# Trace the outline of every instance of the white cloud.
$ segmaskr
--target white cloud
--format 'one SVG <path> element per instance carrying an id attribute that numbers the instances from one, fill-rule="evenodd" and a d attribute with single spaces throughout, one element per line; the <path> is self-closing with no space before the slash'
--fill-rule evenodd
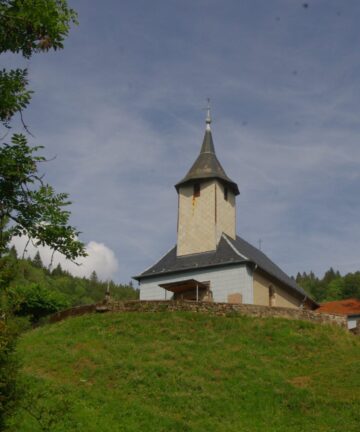
<path id="1" fill-rule="evenodd" d="M 87 257 L 82 257 L 76 260 L 78 265 L 68 260 L 62 255 L 58 253 L 54 253 L 53 264 L 53 268 L 57 266 L 60 262 L 62 268 L 68 271 L 75 276 L 85 277 L 89 277 L 94 270 L 95 270 L 99 278 L 103 280 L 112 278 L 118 269 L 119 265 L 116 257 L 113 251 L 103 243 L 99 243 L 95 241 L 90 241 L 86 246 Z M 45 266 L 49 266 L 51 261 L 52 251 L 49 247 L 37 247 L 31 242 L 26 246 L 28 238 L 24 236 L 22 237 L 15 237 L 11 242 L 15 247 L 19 255 L 22 256 L 26 247 L 24 257 L 33 257 L 38 249 L 42 260 Z"/>

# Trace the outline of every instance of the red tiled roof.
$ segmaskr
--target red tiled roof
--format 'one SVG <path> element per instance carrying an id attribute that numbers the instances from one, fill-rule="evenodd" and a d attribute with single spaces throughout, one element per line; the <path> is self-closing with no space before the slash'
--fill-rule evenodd
<path id="1" fill-rule="evenodd" d="M 356 299 L 345 299 L 347 300 L 334 301 L 321 304 L 319 308 L 315 311 L 318 312 L 331 313 L 347 315 L 353 315 L 360 314 L 360 300 Z"/>

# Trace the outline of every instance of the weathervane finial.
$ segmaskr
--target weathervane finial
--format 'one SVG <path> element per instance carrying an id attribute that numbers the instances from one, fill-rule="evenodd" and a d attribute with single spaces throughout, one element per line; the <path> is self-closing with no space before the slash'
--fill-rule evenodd
<path id="1" fill-rule="evenodd" d="M 207 98 L 207 103 L 208 101 L 207 108 L 206 125 L 206 130 L 210 130 L 210 125 L 212 121 L 211 118 L 211 113 L 210 102 L 210 98 Z"/>

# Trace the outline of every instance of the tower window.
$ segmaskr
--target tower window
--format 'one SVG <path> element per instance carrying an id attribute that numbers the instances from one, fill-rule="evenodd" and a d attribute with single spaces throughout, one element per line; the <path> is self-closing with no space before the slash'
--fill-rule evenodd
<path id="1" fill-rule="evenodd" d="M 193 192 L 193 197 L 199 197 L 200 195 L 200 185 L 199 183 L 195 183 L 194 185 Z"/>
<path id="2" fill-rule="evenodd" d="M 228 188 L 226 187 L 224 187 L 224 197 L 225 201 L 228 201 Z"/>

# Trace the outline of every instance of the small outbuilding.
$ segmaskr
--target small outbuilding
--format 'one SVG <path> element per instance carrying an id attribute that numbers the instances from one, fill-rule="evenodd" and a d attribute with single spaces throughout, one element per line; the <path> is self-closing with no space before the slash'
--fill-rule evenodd
<path id="1" fill-rule="evenodd" d="M 348 330 L 355 329 L 357 325 L 357 321 L 360 321 L 360 300 L 352 298 L 353 299 L 348 299 L 323 303 L 320 306 L 316 311 L 320 313 L 327 313 L 345 315 L 347 318 Z"/>

